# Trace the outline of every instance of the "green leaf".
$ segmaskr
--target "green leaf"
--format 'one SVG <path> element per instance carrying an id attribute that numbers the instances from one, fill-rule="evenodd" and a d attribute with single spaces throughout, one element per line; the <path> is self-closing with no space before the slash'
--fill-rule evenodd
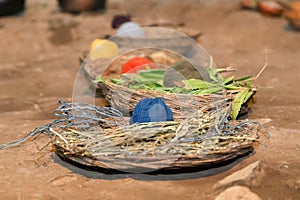
<path id="1" fill-rule="evenodd" d="M 233 80 L 237 82 L 238 82 L 247 80 L 253 77 L 251 76 L 245 76 L 247 77 L 243 77 L 239 79 Z"/>
<path id="2" fill-rule="evenodd" d="M 224 88 L 220 87 L 211 87 L 211 88 L 199 90 L 195 90 L 190 93 L 197 95 L 203 94 L 204 95 L 208 94 L 212 94 L 220 91 Z"/>
<path id="3" fill-rule="evenodd" d="M 149 65 L 145 65 L 146 70 L 151 70 L 151 67 Z"/>
<path id="4" fill-rule="evenodd" d="M 209 75 L 211 80 L 217 82 L 219 82 L 218 77 L 217 79 L 218 70 L 216 69 L 208 69 Z"/>
<path id="5" fill-rule="evenodd" d="M 158 80 L 156 83 L 160 85 L 161 87 L 165 87 L 163 85 L 163 80 Z"/>
<path id="6" fill-rule="evenodd" d="M 92 81 L 95 83 L 100 82 L 104 82 L 104 78 L 103 80 L 102 76 L 97 76 L 95 80 Z"/>
<path id="7" fill-rule="evenodd" d="M 155 90 L 157 88 L 161 88 L 161 85 L 158 84 L 153 82 L 150 82 L 145 84 L 148 88 L 149 87 L 150 90 Z"/>
<path id="8" fill-rule="evenodd" d="M 125 78 L 129 80 L 133 80 L 134 79 L 136 75 L 134 74 L 128 74 L 124 73 L 126 74 L 122 74 L 122 78 Z"/>
<path id="9" fill-rule="evenodd" d="M 135 76 L 136 77 L 132 77 L 132 81 L 133 80 L 139 83 L 143 84 L 154 83 L 160 85 L 158 86 L 162 86 L 163 84 L 163 78 L 165 71 L 163 70 L 156 70 L 150 69 L 152 70 L 142 70 L 138 72 Z"/>
<path id="10" fill-rule="evenodd" d="M 207 89 L 211 86 L 214 86 L 210 83 L 199 79 L 188 79 L 190 80 L 185 80 L 181 81 L 185 84 L 185 87 L 183 88 L 188 89 L 193 89 L 191 90 L 200 89 Z"/>
<path id="11" fill-rule="evenodd" d="M 235 76 L 232 76 L 227 78 L 223 81 L 223 85 L 225 85 L 233 81 L 234 77 Z"/>
<path id="12" fill-rule="evenodd" d="M 245 103 L 250 99 L 248 98 L 252 98 L 250 97 L 255 93 L 253 91 L 249 91 L 246 96 L 243 103 Z"/>
<path id="13" fill-rule="evenodd" d="M 152 78 L 145 77 L 141 76 L 139 76 L 134 79 L 134 80 L 140 83 L 145 83 L 154 82 L 156 81 Z"/>
<path id="14" fill-rule="evenodd" d="M 223 83 L 224 80 L 222 76 L 220 75 L 219 70 L 220 69 L 208 69 L 209 74 L 210 78 L 213 82 L 219 83 Z"/>
<path id="15" fill-rule="evenodd" d="M 146 77 L 149 78 L 159 79 L 163 79 L 163 78 L 165 71 L 163 70 L 142 70 L 140 71 L 139 71 L 137 75 L 140 76 Z"/>
<path id="16" fill-rule="evenodd" d="M 224 85 L 224 88 L 227 90 L 237 90 L 241 89 L 241 87 L 236 85 L 235 83 L 232 83 L 228 85 Z"/>
<path id="17" fill-rule="evenodd" d="M 211 87 L 213 88 L 209 88 L 209 93 L 207 94 L 212 94 L 220 91 L 224 88 L 221 87 Z"/>
<path id="18" fill-rule="evenodd" d="M 183 90 L 185 89 L 178 87 L 175 87 L 171 88 L 169 92 L 172 93 L 183 93 Z"/>
<path id="19" fill-rule="evenodd" d="M 149 69 L 147 70 L 142 70 L 138 71 L 138 74 L 157 74 L 164 75 L 165 71 L 166 70 L 156 69 Z"/>
<path id="20" fill-rule="evenodd" d="M 121 84 L 122 80 L 123 79 L 118 79 L 112 78 L 110 79 L 112 83 L 117 84 Z"/>
<path id="21" fill-rule="evenodd" d="M 249 89 L 247 88 L 241 91 L 237 94 L 236 95 L 232 104 L 231 118 L 234 120 L 236 119 L 238 115 L 242 105 L 245 101 L 245 99 L 248 95 L 249 91 Z"/>

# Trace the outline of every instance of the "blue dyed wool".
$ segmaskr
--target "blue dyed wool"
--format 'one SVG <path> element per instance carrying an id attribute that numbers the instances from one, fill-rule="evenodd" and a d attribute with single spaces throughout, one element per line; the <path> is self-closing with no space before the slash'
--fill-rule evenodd
<path id="1" fill-rule="evenodd" d="M 134 109 L 133 114 L 130 120 L 130 124 L 136 123 L 149 122 L 157 122 L 170 121 L 174 121 L 172 112 L 170 108 L 166 105 L 164 101 L 161 97 L 156 97 L 158 98 L 144 98 L 138 102 L 138 103 Z"/>

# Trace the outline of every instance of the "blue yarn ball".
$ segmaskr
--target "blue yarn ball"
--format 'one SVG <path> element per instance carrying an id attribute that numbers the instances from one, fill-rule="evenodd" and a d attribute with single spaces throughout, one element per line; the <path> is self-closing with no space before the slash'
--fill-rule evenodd
<path id="1" fill-rule="evenodd" d="M 164 101 L 161 97 L 156 97 L 158 98 L 145 98 L 141 99 L 135 107 L 133 113 L 130 120 L 130 124 L 136 123 L 149 122 L 157 122 L 170 121 L 174 121 L 172 112 L 170 108 L 166 105 Z"/>

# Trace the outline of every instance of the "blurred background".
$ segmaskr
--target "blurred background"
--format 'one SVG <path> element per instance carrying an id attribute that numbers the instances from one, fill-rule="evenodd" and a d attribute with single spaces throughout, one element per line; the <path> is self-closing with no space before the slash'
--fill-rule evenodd
<path id="1" fill-rule="evenodd" d="M 73 85 L 83 52 L 89 49 L 93 40 L 116 34 L 117 29 L 111 27 L 115 15 L 131 15 L 131 20 L 142 26 L 167 24 L 188 33 L 201 33 L 196 39 L 213 57 L 218 67 L 234 66 L 237 70 L 237 77 L 257 74 L 267 61 L 268 67 L 255 83 L 259 88 L 250 118 L 272 118 L 271 126 L 290 129 L 300 129 L 300 118 L 299 114 L 300 102 L 299 88 L 300 70 L 300 32 L 288 22 L 286 13 L 292 9 L 287 6 L 292 1 L 283 1 L 265 8 L 258 8 L 257 1 L 221 0 L 160 0 L 100 0 L 96 3 L 92 0 L 42 0 L 10 1 L 20 6 L 3 6 L 6 0 L 0 0 L 0 38 L 0 133 L 0 140 L 2 144 L 23 136 L 35 127 L 46 123 L 53 119 L 52 110 L 56 108 L 58 99 L 71 101 Z M 86 185 L 85 192 L 91 194 L 93 189 L 95 200 L 108 195 L 116 197 L 113 190 L 119 190 L 124 199 L 132 199 L 125 185 L 133 180 L 118 180 L 113 188 L 104 182 L 98 182 L 80 177 L 72 177 L 68 186 L 73 193 L 64 196 L 57 192 L 55 186 L 44 183 L 55 177 L 59 176 L 60 172 L 69 173 L 66 169 L 52 163 L 52 168 L 40 168 L 52 162 L 49 154 L 36 161 L 37 151 L 46 143 L 47 137 L 33 149 L 28 145 L 0 153 L 0 158 L 4 165 L 0 164 L 0 182 L 0 199 L 18 199 L 18 195 L 30 200 L 33 194 L 37 194 L 36 199 L 67 199 L 85 196 L 77 189 Z M 185 183 L 175 183 L 176 191 L 165 182 L 165 190 L 156 194 L 165 199 L 187 199 L 186 194 L 196 193 L 188 199 L 203 199 L 207 194 L 199 189 L 203 187 L 210 188 L 215 182 L 214 178 L 199 180 L 198 185 Z M 281 140 L 292 144 L 296 136 L 283 138 L 279 137 L 277 143 L 266 152 L 271 163 L 277 163 L 276 157 L 278 153 L 295 166 L 299 165 L 296 151 L 299 146 L 291 146 L 284 152 L 277 149 L 283 149 Z M 159 186 L 139 182 L 132 187 L 138 197 L 154 197 Z M 290 186 L 281 187 L 283 179 L 273 179 L 280 185 L 275 185 L 273 193 L 261 187 L 256 189 L 261 196 L 278 195 L 278 199 L 285 199 L 284 189 Z M 299 175 L 298 171 L 288 171 L 286 177 Z M 102 187 L 106 188 L 107 194 L 94 192 Z M 298 189 L 289 190 L 292 197 L 296 197 Z M 49 193 L 48 197 L 37 192 Z M 31 152 L 24 157 L 24 151 Z M 297 19 L 299 14 L 291 14 Z M 11 184 L 14 185 L 15 190 L 11 190 Z M 34 181 L 33 177 L 40 177 Z M 16 174 L 19 169 L 23 170 Z"/>
<path id="2" fill-rule="evenodd" d="M 281 105 L 285 103 L 290 104 L 298 104 L 299 98 L 293 91 L 293 86 L 297 87 L 299 75 L 295 73 L 298 69 L 299 43 L 299 33 L 289 25 L 283 12 L 275 16 L 262 13 L 252 4 L 246 2 L 235 0 L 228 1 L 214 0 L 209 1 L 199 0 L 188 0 L 184 1 L 166 0 L 162 1 L 154 0 L 143 1 L 135 0 L 128 1 L 122 0 L 51 0 L 27 0 L 18 2 L 24 3 L 24 10 L 14 15 L 0 17 L 0 51 L 1 99 L 0 107 L 2 111 L 29 109 L 34 105 L 42 109 L 44 107 L 39 101 L 46 101 L 44 97 L 51 98 L 51 105 L 58 98 L 71 98 L 73 83 L 79 64 L 79 58 L 84 50 L 88 50 L 92 41 L 97 38 L 104 38 L 108 35 L 115 35 L 117 30 L 112 28 L 112 22 L 115 15 L 131 15 L 131 20 L 142 26 L 169 24 L 174 28 L 180 26 L 177 30 L 187 33 L 201 33 L 197 40 L 213 57 L 218 66 L 233 66 L 238 68 L 237 74 L 256 74 L 266 62 L 266 53 L 270 66 L 257 82 L 265 88 L 260 92 L 258 100 L 261 104 L 269 104 Z M 283 99 L 277 96 L 283 93 L 288 96 Z"/>

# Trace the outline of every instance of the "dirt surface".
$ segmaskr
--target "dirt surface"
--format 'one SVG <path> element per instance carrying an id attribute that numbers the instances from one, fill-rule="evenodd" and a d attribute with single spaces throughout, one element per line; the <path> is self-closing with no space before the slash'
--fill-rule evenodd
<path id="1" fill-rule="evenodd" d="M 256 96 L 256 102 L 249 117 L 252 119 L 265 118 L 273 119 L 271 123 L 266 124 L 271 136 L 267 144 L 256 149 L 256 153 L 223 171 L 215 174 L 200 173 L 163 176 L 127 175 L 113 176 L 99 173 L 95 179 L 73 172 L 65 165 L 56 161 L 51 152 L 51 146 L 46 146 L 49 140 L 46 136 L 42 136 L 33 141 L 15 148 L 0 151 L 0 199 L 45 199 L 49 200 L 68 199 L 173 199 L 214 199 L 220 191 L 213 191 L 213 186 L 217 181 L 257 160 L 262 162 L 266 173 L 262 178 L 262 183 L 249 188 L 263 199 L 300 199 L 300 114 L 300 95 L 299 91 L 300 69 L 300 33 L 288 29 L 286 21 L 282 18 L 271 18 L 263 16 L 256 12 L 241 10 L 235 0 L 225 5 L 219 1 L 185 1 L 179 4 L 174 1 L 148 1 L 142 5 L 138 0 L 127 4 L 122 1 L 109 1 L 107 12 L 99 14 L 86 13 L 74 16 L 58 12 L 56 1 L 28 0 L 26 12 L 22 16 L 4 17 L 0 18 L 0 135 L 0 143 L 6 143 L 20 138 L 36 127 L 49 122 L 53 119 L 52 110 L 56 108 L 58 99 L 71 101 L 73 84 L 79 65 L 78 56 L 87 48 L 93 39 L 111 32 L 110 25 L 113 14 L 129 12 L 135 16 L 134 20 L 141 24 L 148 24 L 159 21 L 185 22 L 186 27 L 202 31 L 201 42 L 219 66 L 237 66 L 239 75 L 251 74 L 255 75 L 265 63 L 265 53 L 267 54 L 269 66 L 255 83 L 261 87 Z"/>

